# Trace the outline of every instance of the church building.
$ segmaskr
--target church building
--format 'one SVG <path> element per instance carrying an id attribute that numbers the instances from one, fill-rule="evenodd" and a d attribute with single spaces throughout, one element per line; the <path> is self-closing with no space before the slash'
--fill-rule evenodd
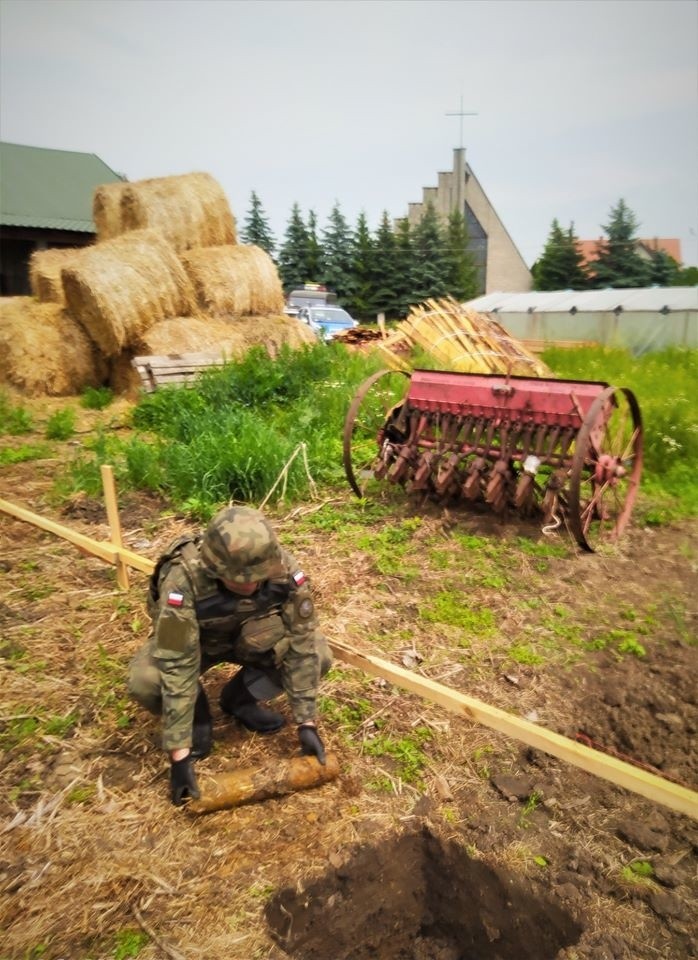
<path id="1" fill-rule="evenodd" d="M 424 187 L 422 201 L 409 204 L 408 217 L 410 227 L 414 227 L 420 220 L 428 204 L 432 204 L 438 215 L 445 221 L 454 210 L 462 210 L 467 225 L 469 240 L 468 246 L 476 266 L 482 293 L 531 291 L 533 283 L 531 273 L 516 246 L 465 159 L 465 147 L 454 148 L 453 171 L 438 172 L 438 187 Z"/>

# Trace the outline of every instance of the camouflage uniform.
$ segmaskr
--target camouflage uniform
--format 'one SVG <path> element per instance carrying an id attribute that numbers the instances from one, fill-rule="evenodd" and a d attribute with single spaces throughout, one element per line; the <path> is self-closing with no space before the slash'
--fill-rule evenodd
<path id="1" fill-rule="evenodd" d="M 318 629 L 309 582 L 290 554 L 281 548 L 271 527 L 261 514 L 248 508 L 227 508 L 212 521 L 202 538 L 177 540 L 162 557 L 151 580 L 150 612 L 153 619 L 153 632 L 147 644 L 134 656 L 129 673 L 129 693 L 151 712 L 163 714 L 163 746 L 167 751 L 191 746 L 194 708 L 199 688 L 199 676 L 215 664 L 227 661 L 258 669 L 272 682 L 257 698 L 266 700 L 283 689 L 288 697 L 294 721 L 298 724 L 315 719 L 318 679 L 328 670 L 332 659 L 326 641 Z M 254 594 L 245 597 L 226 589 L 221 579 L 240 584 L 262 581 Z"/>

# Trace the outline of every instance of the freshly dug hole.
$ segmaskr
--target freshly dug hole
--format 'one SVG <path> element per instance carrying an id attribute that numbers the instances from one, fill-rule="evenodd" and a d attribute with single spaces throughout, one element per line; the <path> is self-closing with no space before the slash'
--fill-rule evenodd
<path id="1" fill-rule="evenodd" d="M 443 842 L 426 829 L 416 833 L 408 833 L 378 846 L 360 848 L 351 861 L 315 880 L 299 892 L 298 886 L 283 889 L 267 904 L 266 915 L 272 937 L 289 956 L 304 960 L 431 960 L 553 960 L 561 949 L 580 941 L 582 926 L 557 902 L 538 893 L 526 879 L 471 858 L 454 842 Z"/>

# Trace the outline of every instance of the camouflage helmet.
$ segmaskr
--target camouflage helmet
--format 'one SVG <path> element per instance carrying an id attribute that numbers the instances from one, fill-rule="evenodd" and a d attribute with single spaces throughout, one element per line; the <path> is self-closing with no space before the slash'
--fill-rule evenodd
<path id="1" fill-rule="evenodd" d="M 222 580 L 239 584 L 257 582 L 284 575 L 286 571 L 279 543 L 269 523 L 259 511 L 245 507 L 228 507 L 220 511 L 210 522 L 204 534 L 200 549 L 200 557 L 206 572 Z"/>

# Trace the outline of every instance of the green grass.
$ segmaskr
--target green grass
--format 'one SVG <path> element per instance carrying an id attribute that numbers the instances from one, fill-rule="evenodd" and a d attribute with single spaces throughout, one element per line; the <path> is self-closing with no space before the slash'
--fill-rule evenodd
<path id="1" fill-rule="evenodd" d="M 10 447 L 0 450 L 0 466 L 6 466 L 29 461 L 46 458 L 50 453 L 50 448 L 45 444 L 23 444 L 19 447 L 15 448 Z"/>
<path id="2" fill-rule="evenodd" d="M 6 393 L 0 390 L 0 435 L 22 435 L 32 432 L 33 428 L 33 420 L 30 413 L 25 408 L 20 405 L 13 405 Z"/>
<path id="3" fill-rule="evenodd" d="M 428 727 L 417 727 L 411 735 L 398 738 L 381 733 L 364 744 L 364 752 L 373 757 L 389 757 L 394 761 L 398 776 L 405 782 L 421 788 L 423 784 L 421 775 L 428 759 L 422 748 L 425 742 L 432 738 L 432 734 Z"/>
<path id="4" fill-rule="evenodd" d="M 242 361 L 205 373 L 193 389 L 166 388 L 143 397 L 131 415 L 135 434 L 125 440 L 99 436 L 58 481 L 55 494 L 63 497 L 79 490 L 97 494 L 100 464 L 112 463 L 120 489 L 136 488 L 161 492 L 178 508 L 205 521 L 228 499 L 259 503 L 282 477 L 272 500 L 305 498 L 313 483 L 326 488 L 345 483 L 342 462 L 342 428 L 350 401 L 358 385 L 380 365 L 378 360 L 347 352 L 341 345 L 316 344 L 295 352 L 284 348 L 275 361 L 261 347 L 253 348 Z"/>
<path id="5" fill-rule="evenodd" d="M 109 388 L 105 387 L 99 387 L 97 388 L 87 387 L 81 397 L 81 404 L 85 409 L 99 410 L 103 409 L 113 401 L 114 397 L 113 391 Z"/>
<path id="6" fill-rule="evenodd" d="M 80 490 L 93 495 L 101 494 L 100 464 L 113 464 L 120 489 L 154 490 L 169 500 L 172 506 L 204 521 L 229 499 L 260 504 L 278 481 L 272 500 L 301 501 L 316 489 L 322 494 L 347 485 L 342 464 L 342 433 L 347 410 L 359 384 L 382 364 L 377 356 L 348 351 L 340 344 L 314 344 L 297 351 L 284 348 L 274 361 L 260 347 L 253 348 L 243 360 L 205 373 L 193 389 L 167 388 L 142 397 L 132 414 L 133 433 L 126 439 L 98 436 L 57 480 L 56 495 L 62 497 Z M 698 514 L 698 351 L 671 349 L 635 358 L 629 351 L 585 348 L 547 351 L 543 357 L 558 377 L 573 379 L 603 380 L 632 390 L 638 398 L 644 423 L 644 473 L 636 513 L 641 523 L 659 524 Z M 491 539 L 461 534 L 458 539 L 464 549 L 487 558 L 493 566 L 481 572 L 482 586 L 501 587 L 507 582 L 499 563 L 502 547 Z M 535 570 L 545 573 L 551 559 L 566 555 L 566 548 L 551 541 L 525 541 Z M 5 433 L 31 431 L 30 415 L 0 395 L 0 415 Z M 81 403 L 96 408 L 110 400 L 109 392 L 85 391 Z M 328 510 L 311 522 L 328 529 L 341 527 L 341 518 Z M 387 558 L 379 572 L 393 572 Z"/>
<path id="7" fill-rule="evenodd" d="M 634 393 L 640 406 L 644 432 L 644 459 L 641 497 L 637 509 L 645 523 L 659 524 L 698 514 L 698 485 L 694 482 L 698 465 L 698 350 L 670 348 L 636 357 L 626 350 L 588 347 L 574 350 L 552 349 L 544 351 L 543 359 L 558 376 L 565 378 L 603 380 L 617 387 L 626 387 Z"/>
<path id="8" fill-rule="evenodd" d="M 64 441 L 73 436 L 75 432 L 76 417 L 74 409 L 69 408 L 64 408 L 53 413 L 47 422 L 45 431 L 47 439 Z"/>
<path id="9" fill-rule="evenodd" d="M 486 607 L 471 607 L 468 598 L 461 593 L 441 591 L 425 604 L 419 608 L 419 615 L 421 619 L 427 622 L 455 627 L 465 633 L 460 645 L 468 645 L 470 636 L 487 637 L 493 635 L 495 630 L 495 619 L 492 610 Z"/>

